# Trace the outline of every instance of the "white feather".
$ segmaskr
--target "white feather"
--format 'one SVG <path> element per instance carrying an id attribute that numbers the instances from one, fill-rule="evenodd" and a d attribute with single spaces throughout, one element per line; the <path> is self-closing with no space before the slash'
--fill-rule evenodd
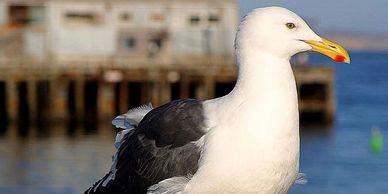
<path id="1" fill-rule="evenodd" d="M 148 105 L 144 105 L 131 109 L 126 113 L 118 116 L 114 119 L 113 118 L 112 123 L 115 127 L 125 129 L 129 129 L 137 126 L 146 114 L 153 109 L 152 105 L 150 102 Z"/>
<path id="2" fill-rule="evenodd" d="M 174 177 L 162 181 L 150 187 L 149 188 L 147 193 L 150 194 L 181 194 L 182 192 L 185 188 L 190 179 L 189 177 Z"/>

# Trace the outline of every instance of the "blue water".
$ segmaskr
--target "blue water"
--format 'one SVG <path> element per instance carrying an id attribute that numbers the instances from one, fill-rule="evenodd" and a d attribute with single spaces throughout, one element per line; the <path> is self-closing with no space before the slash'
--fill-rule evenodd
<path id="1" fill-rule="evenodd" d="M 369 151 L 369 143 L 371 135 L 371 127 L 376 126 L 381 127 L 383 136 L 388 137 L 388 53 L 380 53 L 353 52 L 351 55 L 352 61 L 351 65 L 335 64 L 336 76 L 337 111 L 334 125 L 325 132 L 319 131 L 321 129 L 304 129 L 302 134 L 301 155 L 301 172 L 307 173 L 308 181 L 307 185 L 297 185 L 291 190 L 291 194 L 302 193 L 315 194 L 326 193 L 347 194 L 351 193 L 366 194 L 379 194 L 388 193 L 388 153 L 386 148 L 381 154 L 374 154 Z M 328 60 L 318 55 L 312 55 L 311 59 L 312 63 L 318 64 Z"/>
<path id="2" fill-rule="evenodd" d="M 293 194 L 383 194 L 388 193 L 388 147 L 379 154 L 370 153 L 369 144 L 371 133 L 371 127 L 376 126 L 380 127 L 384 136 L 388 138 L 388 53 L 352 52 L 352 65 L 336 64 L 332 66 L 336 69 L 336 85 L 337 107 L 336 117 L 332 126 L 327 127 L 319 126 L 302 128 L 301 151 L 301 172 L 307 173 L 308 183 L 304 185 L 297 185 L 288 193 Z M 0 194 L 6 193 L 27 194 L 49 194 L 80 193 L 92 183 L 97 177 L 101 177 L 110 167 L 110 158 L 114 150 L 113 145 L 114 134 L 111 126 L 100 126 L 94 133 L 80 128 L 70 130 L 65 126 L 57 126 L 42 133 L 42 129 L 32 128 L 30 133 L 22 137 L 17 132 L 16 127 L 12 126 L 6 132 L 0 136 Z M 311 60 L 313 64 L 323 64 L 331 61 L 318 55 L 312 55 Z"/>

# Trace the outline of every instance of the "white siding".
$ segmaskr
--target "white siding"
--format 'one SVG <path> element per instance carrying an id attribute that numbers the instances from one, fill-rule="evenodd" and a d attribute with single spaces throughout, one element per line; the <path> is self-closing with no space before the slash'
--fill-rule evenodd
<path id="1" fill-rule="evenodd" d="M 7 23 L 8 22 L 8 18 L 7 16 L 8 12 L 7 9 L 7 5 L 5 1 L 4 0 L 0 0 L 0 25 L 3 25 Z"/>
<path id="2" fill-rule="evenodd" d="M 119 2 L 112 5 L 112 11 L 114 16 L 113 21 L 115 26 L 119 28 L 139 28 L 137 27 L 146 28 L 162 28 L 166 27 L 170 20 L 168 8 L 167 8 L 165 3 L 149 2 L 150 3 L 142 2 Z M 129 22 L 124 22 L 120 21 L 120 14 L 127 13 L 133 15 Z M 165 17 L 162 22 L 156 22 L 152 21 L 150 17 L 153 14 L 159 14 Z"/>
<path id="3" fill-rule="evenodd" d="M 50 2 L 48 5 L 48 30 L 50 38 L 52 54 L 57 55 L 85 55 L 89 56 L 94 55 L 112 55 L 115 51 L 115 45 L 116 41 L 115 34 L 113 30 L 112 13 L 107 8 L 104 3 L 90 2 L 68 2 L 70 3 L 62 2 Z M 64 15 L 69 12 L 73 13 L 75 12 L 80 13 L 84 12 L 97 13 L 101 18 L 101 23 L 90 25 L 80 25 L 68 23 Z"/>
<path id="4" fill-rule="evenodd" d="M 41 32 L 37 31 L 29 31 L 29 30 L 24 32 L 23 41 L 24 39 L 24 53 L 30 56 L 32 56 L 42 59 L 46 56 L 46 47 L 45 34 Z"/>
<path id="5" fill-rule="evenodd" d="M 235 3 L 218 1 L 220 2 L 171 1 L 155 2 L 114 1 L 109 3 L 88 1 L 70 1 L 66 2 L 62 1 L 52 1 L 47 3 L 48 9 L 48 31 L 50 46 L 52 54 L 59 56 L 80 55 L 92 56 L 93 55 L 105 55 L 109 56 L 117 53 L 121 43 L 119 41 L 119 34 L 138 30 L 148 32 L 166 32 L 169 49 L 163 54 L 170 55 L 194 55 L 198 56 L 206 54 L 225 55 L 233 55 L 233 45 L 234 35 L 237 23 L 237 8 Z M 100 14 L 102 21 L 100 24 L 92 25 L 73 25 L 66 23 L 65 14 L 69 11 L 92 12 Z M 197 14 L 201 21 L 196 25 L 190 25 L 190 17 Z M 218 16 L 219 21 L 212 23 L 208 22 L 210 14 Z M 152 19 L 154 15 L 163 17 L 160 21 Z M 126 19 L 122 19 L 122 14 L 127 14 Z M 147 39 L 147 34 L 142 37 Z"/>
<path id="6" fill-rule="evenodd" d="M 173 5 L 171 18 L 173 20 L 170 27 L 173 44 L 173 53 L 184 54 L 192 54 L 196 55 L 205 54 L 232 54 L 233 50 L 232 49 L 237 17 L 236 8 L 233 4 L 223 3 L 211 4 L 205 3 L 181 2 Z M 198 24 L 194 25 L 190 25 L 190 17 L 195 15 L 199 16 L 200 20 Z M 219 21 L 213 24 L 208 21 L 210 15 L 216 15 L 219 17 Z"/>

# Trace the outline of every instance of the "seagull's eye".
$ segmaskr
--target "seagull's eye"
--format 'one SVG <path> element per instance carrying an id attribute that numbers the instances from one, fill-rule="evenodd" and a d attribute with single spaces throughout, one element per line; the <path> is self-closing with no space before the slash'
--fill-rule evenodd
<path id="1" fill-rule="evenodd" d="M 293 23 L 286 23 L 286 27 L 290 29 L 293 29 L 297 26 Z"/>

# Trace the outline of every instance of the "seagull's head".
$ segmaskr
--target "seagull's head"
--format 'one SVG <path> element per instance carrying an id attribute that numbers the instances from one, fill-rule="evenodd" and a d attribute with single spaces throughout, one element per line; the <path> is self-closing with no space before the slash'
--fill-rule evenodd
<path id="1" fill-rule="evenodd" d="M 332 41 L 320 37 L 313 31 L 301 17 L 287 9 L 279 7 L 268 7 L 264 8 L 259 8 L 248 14 L 240 24 L 235 43 L 238 50 L 242 50 L 246 49 L 250 51 L 260 50 L 260 52 L 265 52 L 272 55 L 277 55 L 281 57 L 289 58 L 295 54 L 300 52 L 313 51 L 320 53 L 328 57 L 337 62 L 350 63 L 350 58 L 348 52 L 340 45 Z"/>

